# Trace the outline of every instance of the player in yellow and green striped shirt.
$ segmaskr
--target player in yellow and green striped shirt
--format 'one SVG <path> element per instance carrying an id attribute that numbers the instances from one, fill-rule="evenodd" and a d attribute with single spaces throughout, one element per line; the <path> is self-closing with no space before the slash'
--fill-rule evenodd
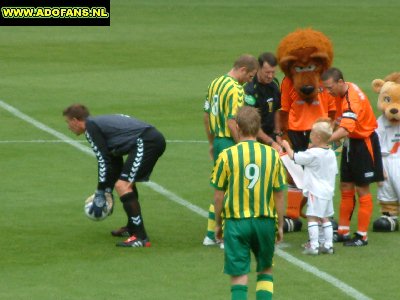
<path id="1" fill-rule="evenodd" d="M 209 128 L 211 133 L 216 137 L 224 138 L 225 137 L 233 137 L 233 134 L 230 129 L 228 123 L 229 119 L 234 119 L 238 107 L 243 106 L 244 102 L 244 90 L 242 85 L 234 78 L 227 74 L 215 79 L 211 84 L 210 84 L 205 104 L 205 109 L 209 117 Z"/>
<path id="2" fill-rule="evenodd" d="M 276 241 L 280 242 L 283 237 L 283 222 L 284 208 L 283 191 L 286 186 L 286 181 L 284 168 L 277 151 L 269 146 L 257 142 L 256 138 L 260 125 L 260 115 L 255 108 L 246 106 L 240 108 L 236 117 L 238 127 L 239 143 L 221 152 L 215 164 L 211 178 L 211 183 L 215 188 L 215 208 L 216 226 L 215 230 L 216 238 L 222 238 L 222 218 L 225 222 L 224 234 L 225 256 L 224 272 L 231 276 L 231 283 L 232 299 L 247 299 L 247 290 L 248 274 L 250 270 L 250 249 L 254 253 L 257 263 L 257 284 L 256 289 L 257 299 L 272 299 L 273 289 L 272 264 Z"/>
<path id="3" fill-rule="evenodd" d="M 221 151 L 235 144 L 238 140 L 235 117 L 238 108 L 244 105 L 244 93 L 243 84 L 252 80 L 256 73 L 258 68 L 258 62 L 253 56 L 245 54 L 239 57 L 235 62 L 232 69 L 228 73 L 213 80 L 209 87 L 204 107 L 204 124 L 209 143 L 209 149 L 210 157 L 215 161 Z M 214 206 L 211 203 L 209 211 L 207 234 L 203 242 L 204 245 L 216 245 L 214 232 L 215 224 Z"/>

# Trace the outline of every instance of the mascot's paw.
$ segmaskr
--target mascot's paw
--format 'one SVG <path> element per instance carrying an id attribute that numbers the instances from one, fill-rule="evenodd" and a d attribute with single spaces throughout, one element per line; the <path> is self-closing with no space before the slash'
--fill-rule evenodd
<path id="1" fill-rule="evenodd" d="M 300 219 L 293 219 L 286 216 L 284 216 L 284 221 L 283 230 L 285 233 L 292 232 L 296 232 L 301 231 L 302 227 L 302 223 Z"/>
<path id="2" fill-rule="evenodd" d="M 397 218 L 392 217 L 388 214 L 385 214 L 381 216 L 381 217 L 374 221 L 373 226 L 373 231 L 376 232 L 389 232 L 398 231 L 399 229 L 399 224 Z"/>

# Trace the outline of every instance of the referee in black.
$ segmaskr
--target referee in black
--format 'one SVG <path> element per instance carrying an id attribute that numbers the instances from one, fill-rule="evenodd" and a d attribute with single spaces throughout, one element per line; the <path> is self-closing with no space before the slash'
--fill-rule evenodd
<path id="1" fill-rule="evenodd" d="M 278 63 L 275 55 L 269 52 L 264 52 L 258 56 L 259 67 L 256 75 L 251 82 L 246 84 L 244 88 L 246 94 L 245 99 L 246 105 L 257 108 L 261 117 L 261 129 L 257 136 L 258 141 L 271 146 L 279 152 L 283 151 L 280 145 L 281 131 L 279 127 L 278 112 L 281 107 L 281 96 L 279 82 L 275 75 L 276 70 Z"/>
<path id="2" fill-rule="evenodd" d="M 130 116 L 119 114 L 111 115 L 91 116 L 87 107 L 81 104 L 74 104 L 64 109 L 63 114 L 70 130 L 77 135 L 84 133 L 96 156 L 98 163 L 98 183 L 92 208 L 89 212 L 96 218 L 100 217 L 106 204 L 105 193 L 112 193 L 114 187 L 122 203 L 128 219 L 127 225 L 111 232 L 112 236 L 128 236 L 127 240 L 117 243 L 116 246 L 129 247 L 150 247 L 150 242 L 143 223 L 136 182 L 148 181 L 156 162 L 166 149 L 166 143 L 164 137 L 155 127 Z"/>

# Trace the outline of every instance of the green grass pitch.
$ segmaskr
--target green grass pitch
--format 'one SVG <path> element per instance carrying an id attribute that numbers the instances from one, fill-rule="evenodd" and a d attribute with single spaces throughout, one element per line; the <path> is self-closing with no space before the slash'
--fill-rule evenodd
<path id="1" fill-rule="evenodd" d="M 223 252 L 216 248 L 204 248 L 201 243 L 206 227 L 205 212 L 213 194 L 207 180 L 211 170 L 202 122 L 202 108 L 207 86 L 212 79 L 228 71 L 236 57 L 243 53 L 259 54 L 264 51 L 275 51 L 281 38 L 298 27 L 312 27 L 323 32 L 331 38 L 335 49 L 334 65 L 342 69 L 347 80 L 357 83 L 367 94 L 375 108 L 376 96 L 369 87 L 372 80 L 400 70 L 398 59 L 400 32 L 397 28 L 400 5 L 396 0 L 326 2 L 314 0 L 250 1 L 117 0 L 111 2 L 111 27 L 0 27 L 0 100 L 40 123 L 87 146 L 82 137 L 76 138 L 68 131 L 61 111 L 72 102 L 82 102 L 91 109 L 92 114 L 119 113 L 129 114 L 153 124 L 163 132 L 169 141 L 166 152 L 153 173 L 152 180 L 181 199 L 199 207 L 201 213 L 196 213 L 147 185 L 139 184 L 139 190 L 145 223 L 152 240 L 152 247 L 145 249 L 123 249 L 115 247 L 116 240 L 109 232 L 125 223 L 125 216 L 118 200 L 113 215 L 103 222 L 92 222 L 83 215 L 83 202 L 96 188 L 96 162 L 94 157 L 76 147 L 57 141 L 55 137 L 0 106 L 0 193 L 1 197 L 0 238 L 0 299 L 164 299 L 229 299 L 229 277 L 223 274 Z M 307 231 L 285 235 L 285 247 L 275 259 L 275 299 L 395 299 L 398 295 L 398 251 L 400 244 L 399 232 L 388 234 L 370 233 L 368 247 L 349 249 L 337 245 L 335 256 L 307 257 L 301 254 L 300 244 L 307 239 Z M 254 266 L 250 275 L 249 296 L 255 299 Z M 379 207 L 375 205 L 373 219 L 379 215 Z M 338 192 L 334 203 L 338 209 Z"/>

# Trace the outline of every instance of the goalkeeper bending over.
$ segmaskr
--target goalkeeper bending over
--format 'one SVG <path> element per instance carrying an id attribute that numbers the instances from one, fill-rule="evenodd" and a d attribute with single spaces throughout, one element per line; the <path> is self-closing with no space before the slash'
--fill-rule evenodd
<path id="1" fill-rule="evenodd" d="M 64 109 L 63 114 L 70 130 L 77 135 L 85 134 L 86 138 L 95 154 L 98 162 L 98 183 L 91 211 L 96 219 L 102 215 L 103 208 L 106 204 L 105 193 L 112 193 L 114 186 L 122 204 L 127 216 L 127 225 L 111 232 L 112 236 L 129 236 L 126 240 L 115 245 L 125 247 L 150 247 L 149 237 L 146 232 L 143 221 L 136 182 L 148 181 L 156 162 L 165 150 L 166 144 L 163 135 L 154 127 L 135 118 L 124 115 L 103 115 L 94 117 L 90 116 L 89 111 L 83 104 L 74 104 Z"/>

